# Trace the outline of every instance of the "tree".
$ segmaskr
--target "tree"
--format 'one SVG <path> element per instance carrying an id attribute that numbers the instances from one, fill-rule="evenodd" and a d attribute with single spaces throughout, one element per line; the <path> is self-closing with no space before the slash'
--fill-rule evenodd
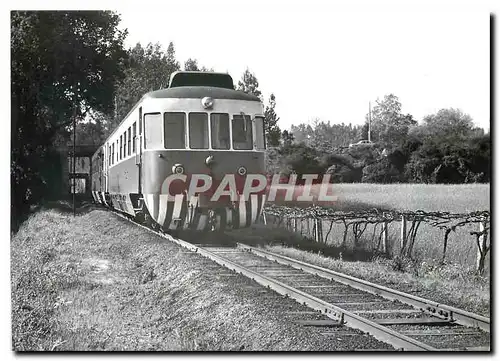
<path id="1" fill-rule="evenodd" d="M 401 111 L 401 104 L 397 96 L 389 93 L 381 102 L 378 98 L 372 112 L 371 138 L 376 141 L 388 146 L 398 146 L 405 140 L 410 127 L 417 124 L 417 123 L 410 114 L 404 115 Z"/>
<path id="2" fill-rule="evenodd" d="M 258 81 L 255 75 L 247 68 L 243 74 L 241 79 L 238 83 L 237 89 L 236 90 L 242 91 L 246 93 L 254 95 L 258 97 L 262 100 L 262 94 L 260 90 L 258 89 L 259 85 Z"/>
<path id="3" fill-rule="evenodd" d="M 411 133 L 424 138 L 432 138 L 441 141 L 453 142 L 458 141 L 474 136 L 480 136 L 484 134 L 482 130 L 474 127 L 473 121 L 470 115 L 464 113 L 458 109 L 451 108 L 447 109 L 441 109 L 436 113 L 425 116 L 423 120 L 423 124 L 412 129 Z"/>
<path id="4" fill-rule="evenodd" d="M 278 125 L 279 118 L 275 111 L 276 102 L 275 95 L 271 93 L 269 100 L 269 104 L 265 110 L 265 132 L 267 140 L 267 144 L 270 146 L 280 146 L 281 130 Z"/>
<path id="5" fill-rule="evenodd" d="M 168 47 L 165 53 L 160 44 L 148 44 L 144 49 L 139 42 L 134 48 L 129 50 L 130 61 L 128 62 L 124 80 L 119 85 L 117 89 L 116 108 L 115 116 L 112 123 L 109 128 L 112 129 L 119 124 L 137 102 L 148 92 L 168 87 L 170 76 L 173 72 L 180 70 L 180 64 L 175 58 L 175 50 L 172 41 Z"/>
<path id="6" fill-rule="evenodd" d="M 281 173 L 288 176 L 293 172 L 297 174 L 298 180 L 301 180 L 302 175 L 307 174 L 323 174 L 325 170 L 324 166 L 320 162 L 318 158 L 319 154 L 316 150 L 303 144 L 292 144 L 292 145 L 281 147 L 279 151 L 281 158 Z"/>
<path id="7" fill-rule="evenodd" d="M 296 142 L 303 142 L 319 150 L 327 152 L 333 152 L 340 147 L 346 147 L 351 143 L 357 140 L 360 131 L 358 126 L 347 125 L 343 123 L 339 124 L 331 124 L 331 121 L 326 122 L 322 121 L 318 118 L 314 118 L 309 124 L 300 124 L 297 126 L 292 126 L 291 129 L 295 137 Z"/>
<path id="8" fill-rule="evenodd" d="M 291 131 L 294 135 L 295 141 L 297 143 L 303 143 L 307 144 L 314 133 L 314 129 L 313 128 L 310 124 L 302 123 L 298 125 L 292 125 L 291 127 Z"/>
<path id="9" fill-rule="evenodd" d="M 199 67 L 198 69 L 198 64 L 196 59 L 192 59 L 190 58 L 185 62 L 184 66 L 184 70 L 187 71 L 200 71 Z"/>
<path id="10" fill-rule="evenodd" d="M 15 230 L 32 205 L 37 203 L 49 192 L 52 182 L 43 173 L 53 162 L 53 142 L 57 134 L 75 118 L 81 119 L 92 109 L 106 113 L 111 112 L 113 108 L 114 88 L 116 82 L 123 77 L 124 67 L 127 55 L 123 47 L 126 31 L 118 31 L 119 16 L 109 11 L 17 11 L 11 13 L 11 126 L 11 227 Z"/>
<path id="11" fill-rule="evenodd" d="M 283 146 L 288 146 L 292 145 L 295 138 L 294 137 L 293 133 L 287 130 L 283 130 L 285 131 L 282 131 L 281 137 L 283 144 Z"/>
<path id="12" fill-rule="evenodd" d="M 213 68 L 209 69 L 204 66 L 203 66 L 200 68 L 199 69 L 198 62 L 196 59 L 189 58 L 185 63 L 184 66 L 184 70 L 187 71 L 195 71 L 212 72 L 215 70 L 211 69 Z"/>

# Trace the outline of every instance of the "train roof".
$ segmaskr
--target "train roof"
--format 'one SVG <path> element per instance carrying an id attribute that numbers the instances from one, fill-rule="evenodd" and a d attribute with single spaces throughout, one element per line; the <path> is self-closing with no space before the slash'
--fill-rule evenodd
<path id="1" fill-rule="evenodd" d="M 260 98 L 254 95 L 235 90 L 232 78 L 229 74 L 225 73 L 206 72 L 196 71 L 177 71 L 171 74 L 169 88 L 156 90 L 145 94 L 132 108 L 128 113 L 109 135 L 106 142 L 113 136 L 116 131 L 130 114 L 141 104 L 143 100 L 150 98 L 198 98 L 211 97 L 215 99 L 225 99 L 262 102 Z"/>
<path id="2" fill-rule="evenodd" d="M 195 71 L 176 71 L 171 74 L 168 88 L 171 88 L 183 86 L 214 86 L 219 88 L 234 89 L 234 85 L 232 77 L 226 73 L 213 72 Z"/>
<path id="3" fill-rule="evenodd" d="M 217 99 L 226 99 L 250 101 L 256 101 L 260 102 L 260 98 L 254 95 L 231 89 L 222 88 L 211 86 L 182 86 L 180 87 L 176 87 L 157 90 L 148 93 L 143 97 L 146 98 L 203 98 L 208 96 Z"/>

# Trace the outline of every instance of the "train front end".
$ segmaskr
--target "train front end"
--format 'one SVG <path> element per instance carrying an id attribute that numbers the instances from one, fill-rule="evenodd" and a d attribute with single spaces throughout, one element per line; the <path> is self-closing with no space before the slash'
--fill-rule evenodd
<path id="1" fill-rule="evenodd" d="M 255 223 L 262 212 L 265 201 L 265 159 L 264 111 L 262 103 L 258 97 L 234 90 L 227 80 L 228 74 L 179 72 L 173 75 L 169 88 L 150 93 L 144 105 L 144 150 L 142 156 L 142 191 L 145 213 L 152 222 L 167 231 L 185 229 L 201 231 L 210 231 L 248 227 Z"/>

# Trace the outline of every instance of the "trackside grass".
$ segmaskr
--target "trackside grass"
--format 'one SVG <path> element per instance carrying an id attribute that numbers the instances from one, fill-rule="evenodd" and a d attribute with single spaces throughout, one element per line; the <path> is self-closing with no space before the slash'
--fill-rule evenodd
<path id="1" fill-rule="evenodd" d="M 362 344 L 353 343 L 351 338 L 333 339 L 296 324 L 293 314 L 308 308 L 260 286 L 255 282 L 221 267 L 209 260 L 139 228 L 105 210 L 89 207 L 74 218 L 72 213 L 54 209 L 42 210 L 32 215 L 11 240 L 12 346 L 15 351 L 236 351 L 244 350 L 263 351 L 332 351 L 374 346 L 364 338 Z"/>

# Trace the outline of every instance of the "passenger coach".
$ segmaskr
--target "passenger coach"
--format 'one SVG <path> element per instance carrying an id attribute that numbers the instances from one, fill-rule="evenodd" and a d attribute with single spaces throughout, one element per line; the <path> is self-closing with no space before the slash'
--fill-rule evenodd
<path id="1" fill-rule="evenodd" d="M 176 72 L 171 76 L 169 88 L 146 93 L 93 156 L 92 183 L 92 193 L 95 201 L 166 230 L 184 229 L 207 230 L 248 227 L 255 222 L 261 213 L 265 202 L 265 191 L 254 193 L 247 200 L 240 196 L 237 201 L 225 197 L 216 202 L 209 201 L 214 189 L 225 175 L 234 174 L 240 194 L 247 174 L 265 174 L 264 158 L 265 144 L 263 104 L 258 97 L 234 90 L 233 79 L 227 74 L 203 72 Z M 172 187 L 170 191 L 176 197 L 169 199 L 163 186 L 166 178 L 173 174 L 184 174 L 189 178 L 194 174 L 205 174 L 211 177 L 213 187 L 206 192 L 190 197 L 182 186 Z"/>

